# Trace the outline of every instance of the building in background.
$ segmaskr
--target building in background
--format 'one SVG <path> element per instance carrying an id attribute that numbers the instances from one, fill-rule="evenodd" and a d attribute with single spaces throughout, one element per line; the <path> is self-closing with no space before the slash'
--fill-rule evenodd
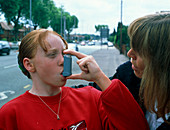
<path id="1" fill-rule="evenodd" d="M 12 24 L 9 24 L 9 25 L 5 22 L 0 22 L 0 40 L 12 41 L 16 41 L 15 40 L 14 28 Z M 18 36 L 17 41 L 20 41 L 26 34 L 30 32 L 30 28 L 28 28 L 24 26 L 22 28 L 18 30 Z M 31 30 L 33 30 L 32 28 Z"/>

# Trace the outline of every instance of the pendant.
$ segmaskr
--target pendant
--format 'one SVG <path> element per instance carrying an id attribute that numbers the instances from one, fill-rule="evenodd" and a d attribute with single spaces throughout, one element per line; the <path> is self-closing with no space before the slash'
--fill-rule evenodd
<path id="1" fill-rule="evenodd" d="M 57 115 L 57 120 L 60 120 L 60 118 L 58 114 Z"/>

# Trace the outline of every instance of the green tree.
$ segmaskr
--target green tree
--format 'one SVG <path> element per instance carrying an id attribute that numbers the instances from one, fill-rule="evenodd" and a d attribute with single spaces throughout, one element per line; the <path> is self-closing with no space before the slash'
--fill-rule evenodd
<path id="1" fill-rule="evenodd" d="M 25 16 L 27 15 L 29 7 L 29 1 L 21 0 L 1 0 L 0 2 L 1 12 L 4 13 L 5 18 L 9 25 L 12 21 L 14 24 L 14 30 L 15 36 L 15 40 L 19 40 L 17 38 L 18 33 L 18 29 L 22 28 L 23 24 L 23 22 L 21 22 L 22 17 L 24 19 Z"/>
<path id="2" fill-rule="evenodd" d="M 85 39 L 86 41 L 91 39 L 90 35 L 86 34 L 85 37 Z"/>
<path id="3" fill-rule="evenodd" d="M 69 35 L 73 30 L 73 29 L 78 27 L 78 21 L 77 17 L 73 15 L 74 16 L 72 16 L 68 14 L 66 16 L 66 29 Z"/>
<path id="4" fill-rule="evenodd" d="M 1 12 L 5 14 L 6 21 L 9 23 L 13 22 L 14 24 L 14 29 L 16 36 L 19 28 L 20 29 L 24 24 L 30 20 L 30 1 L 28 0 L 1 0 L 0 2 Z M 53 1 L 54 0 L 32 0 L 32 22 L 35 30 L 38 26 L 41 28 L 45 28 L 49 27 L 50 23 L 50 19 L 52 14 L 53 7 L 54 8 L 56 9 L 55 5 Z"/>
<path id="5" fill-rule="evenodd" d="M 115 38 L 117 33 L 114 27 L 113 33 L 111 33 L 109 37 L 109 41 L 113 42 L 114 44 L 115 42 Z"/>
<path id="6" fill-rule="evenodd" d="M 129 38 L 127 32 L 128 26 L 126 26 L 122 24 L 122 44 L 128 44 L 129 42 Z M 120 35 L 121 23 L 118 23 L 117 31 L 116 42 L 119 46 L 120 43 Z"/>
<path id="7" fill-rule="evenodd" d="M 100 32 L 100 29 L 103 28 L 108 28 L 108 25 L 95 25 L 96 32 Z"/>
<path id="8" fill-rule="evenodd" d="M 67 33 L 68 41 L 70 40 L 70 34 L 73 30 L 74 29 L 78 27 L 78 21 L 77 17 L 73 15 L 72 17 L 68 12 L 65 13 L 66 19 L 66 29 Z"/>
<path id="9" fill-rule="evenodd" d="M 48 28 L 50 25 L 53 29 L 53 30 L 61 34 L 61 17 L 62 19 L 62 30 L 64 30 L 63 28 L 64 23 L 63 16 L 65 16 L 66 20 L 66 28 L 68 35 L 72 32 L 73 29 L 78 27 L 78 20 L 76 16 L 72 16 L 67 12 L 65 12 L 63 8 L 57 8 L 55 5 L 53 0 L 32 0 L 32 22 L 35 30 L 38 26 L 41 28 Z M 0 12 L 3 13 L 4 13 L 6 21 L 7 21 L 9 25 L 11 22 L 14 23 L 14 31 L 17 41 L 18 30 L 23 27 L 24 24 L 29 22 L 30 20 L 30 1 L 28 0 L 0 0 Z"/>
<path id="10" fill-rule="evenodd" d="M 123 45 L 124 47 L 126 44 L 126 48 L 128 48 L 129 48 L 130 44 L 129 46 L 130 41 L 127 33 L 128 26 L 126 26 L 122 24 L 122 44 L 120 47 L 120 34 L 121 24 L 119 21 L 117 29 L 117 33 L 115 43 L 116 41 L 116 46 L 120 48 L 118 49 L 121 49 Z M 125 50 L 128 51 L 127 49 Z"/>
<path id="11" fill-rule="evenodd" d="M 73 30 L 73 29 L 78 27 L 78 21 L 77 17 L 73 15 L 72 17 L 67 11 L 66 13 L 62 7 L 61 8 L 57 9 L 59 8 L 54 8 L 53 11 L 52 15 L 53 14 L 52 16 L 51 14 L 51 19 L 50 24 L 54 31 L 55 31 L 63 36 L 64 30 L 64 18 L 65 16 L 66 27 L 66 31 L 68 38 L 69 41 L 70 34 Z M 62 19 L 62 26 L 61 23 L 61 17 Z M 62 33 L 61 30 L 61 25 L 62 27 Z"/>
<path id="12" fill-rule="evenodd" d="M 35 29 L 39 26 L 41 28 L 48 28 L 50 25 L 50 17 L 52 14 L 51 8 L 52 10 L 55 6 L 53 1 L 49 0 L 45 0 L 43 1 L 39 0 L 35 0 L 34 2 L 33 0 L 33 7 L 35 8 L 32 8 L 32 20 L 34 28 Z"/>
<path id="13" fill-rule="evenodd" d="M 53 7 L 51 11 L 51 14 L 54 14 L 52 15 L 50 15 L 50 25 L 54 31 L 55 31 L 60 34 L 61 34 L 61 9 L 56 8 L 58 7 Z"/>

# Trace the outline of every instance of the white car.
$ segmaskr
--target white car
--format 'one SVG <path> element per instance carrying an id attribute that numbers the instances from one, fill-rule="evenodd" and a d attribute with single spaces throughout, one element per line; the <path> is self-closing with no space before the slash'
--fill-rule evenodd
<path id="1" fill-rule="evenodd" d="M 95 42 L 91 41 L 87 44 L 90 46 L 95 45 Z"/>
<path id="2" fill-rule="evenodd" d="M 113 47 L 114 46 L 112 42 L 108 42 L 108 47 Z"/>
<path id="3" fill-rule="evenodd" d="M 18 49 L 20 44 L 21 44 L 21 41 L 17 41 L 13 42 L 10 42 L 10 45 L 11 49 Z"/>
<path id="4" fill-rule="evenodd" d="M 85 41 L 83 41 L 79 44 L 82 46 L 85 46 L 86 45 Z"/>

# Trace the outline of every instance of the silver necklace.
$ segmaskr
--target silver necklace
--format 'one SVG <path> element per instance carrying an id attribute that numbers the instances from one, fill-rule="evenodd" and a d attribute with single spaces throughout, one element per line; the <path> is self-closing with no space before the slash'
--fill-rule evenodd
<path id="1" fill-rule="evenodd" d="M 61 99 L 62 95 L 62 88 L 61 91 L 59 102 L 58 111 L 57 113 L 52 110 L 45 102 L 39 95 L 37 95 L 42 102 L 57 116 L 57 120 L 60 120 L 59 114 L 60 108 Z"/>

